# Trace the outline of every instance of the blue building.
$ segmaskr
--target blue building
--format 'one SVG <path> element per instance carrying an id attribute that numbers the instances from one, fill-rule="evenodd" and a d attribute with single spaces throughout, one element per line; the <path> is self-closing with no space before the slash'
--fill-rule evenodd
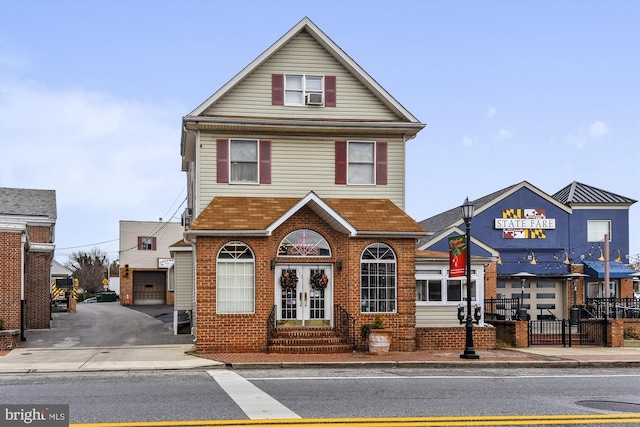
<path id="1" fill-rule="evenodd" d="M 633 297 L 633 287 L 631 275 L 634 271 L 627 266 L 629 249 L 629 209 L 636 201 L 629 198 L 574 181 L 551 196 L 525 181 L 474 200 L 475 212 L 471 226 L 472 231 L 471 252 L 473 258 L 472 267 L 476 282 L 472 290 L 476 303 L 481 304 L 484 298 L 520 298 L 532 319 L 553 317 L 568 318 L 569 308 L 574 304 L 581 304 L 586 298 L 607 297 Z M 448 252 L 448 237 L 464 233 L 465 227 L 458 207 L 420 222 L 428 231 L 430 236 L 418 241 L 418 251 Z M 418 312 L 421 305 L 432 307 L 442 305 L 442 301 L 430 300 L 428 290 L 419 289 Z M 417 260 L 418 289 L 423 286 L 421 272 L 427 270 Z M 445 295 L 442 299 L 449 305 L 460 304 Z M 575 280 L 566 276 L 577 273 L 586 275 Z M 442 275 L 446 275 L 445 259 L 441 259 Z"/>

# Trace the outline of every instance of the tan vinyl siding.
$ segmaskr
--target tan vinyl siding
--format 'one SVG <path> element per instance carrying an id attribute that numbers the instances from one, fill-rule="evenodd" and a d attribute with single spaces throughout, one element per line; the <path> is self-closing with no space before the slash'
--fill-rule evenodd
<path id="1" fill-rule="evenodd" d="M 398 117 L 377 98 L 317 42 L 307 33 L 303 31 L 284 46 L 221 99 L 203 113 L 202 115 L 305 118 L 344 119 L 382 121 L 399 121 Z M 271 101 L 271 74 L 299 74 L 332 75 L 337 77 L 337 107 L 298 106 L 272 106 Z"/>
<path id="2" fill-rule="evenodd" d="M 388 185 L 335 185 L 335 141 L 347 138 L 277 136 L 262 136 L 258 138 L 271 140 L 272 158 L 272 177 L 271 184 L 229 184 L 216 182 L 216 138 L 251 138 L 251 136 L 214 135 L 201 133 L 200 142 L 199 188 L 198 215 L 215 196 L 303 197 L 312 190 L 321 198 L 369 198 L 388 199 L 404 210 L 404 176 L 405 144 L 402 139 L 377 138 L 388 143 Z M 357 139 L 376 142 L 376 137 Z"/>
<path id="3" fill-rule="evenodd" d="M 184 252 L 174 252 L 175 266 L 175 289 L 174 310 L 191 310 L 193 301 L 193 287 L 192 283 L 193 271 L 192 251 Z"/>
<path id="4" fill-rule="evenodd" d="M 120 248 L 119 260 L 121 266 L 128 264 L 131 269 L 158 269 L 158 258 L 170 258 L 169 246 L 181 239 L 184 229 L 180 223 L 145 222 L 146 221 L 120 221 L 120 238 L 119 236 Z M 138 236 L 156 237 L 156 250 L 138 250 Z"/>
<path id="5" fill-rule="evenodd" d="M 447 305 L 439 305 L 441 306 L 431 305 L 427 306 L 421 305 L 416 305 L 416 327 L 442 327 L 461 326 L 457 317 L 457 306 Z"/>

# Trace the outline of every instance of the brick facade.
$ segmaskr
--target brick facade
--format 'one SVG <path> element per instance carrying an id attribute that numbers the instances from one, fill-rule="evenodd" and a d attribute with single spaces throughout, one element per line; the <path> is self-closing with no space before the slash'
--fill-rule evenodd
<path id="1" fill-rule="evenodd" d="M 420 350 L 454 350 L 459 351 L 465 348 L 466 344 L 466 328 L 462 327 L 435 327 L 431 328 L 417 328 L 417 345 Z M 492 349 L 496 347 L 496 329 L 489 327 L 478 327 L 474 326 L 473 331 L 474 345 L 474 349 L 481 350 Z"/>
<path id="2" fill-rule="evenodd" d="M 397 313 L 382 313 L 385 328 L 393 331 L 392 351 L 415 351 L 415 242 L 414 238 L 402 239 L 386 239 L 352 238 L 335 230 L 318 217 L 309 207 L 303 207 L 286 221 L 268 237 L 227 236 L 223 237 L 199 236 L 196 241 L 197 313 L 196 345 L 197 351 L 234 352 L 258 352 L 266 350 L 266 322 L 275 302 L 274 272 L 271 268 L 271 260 L 301 264 L 336 263 L 339 258 L 342 262 L 342 271 L 334 268 L 333 281 L 333 304 L 338 304 L 348 311 L 356 320 L 356 332 L 363 323 L 372 323 L 374 315 L 360 313 L 360 258 L 365 248 L 372 243 L 385 243 L 395 251 L 397 266 Z M 255 314 L 216 314 L 216 258 L 219 251 L 226 243 L 235 240 L 240 241 L 250 246 L 255 258 Z M 281 242 L 289 233 L 300 229 L 309 229 L 320 233 L 328 242 L 331 248 L 331 258 L 317 258 L 311 257 L 278 259 L 276 255 Z"/>
<path id="3" fill-rule="evenodd" d="M 21 285 L 21 234 L 13 232 L 0 232 L 0 267 L 0 307 L 0 316 L 4 321 L 4 329 L 20 329 Z"/>

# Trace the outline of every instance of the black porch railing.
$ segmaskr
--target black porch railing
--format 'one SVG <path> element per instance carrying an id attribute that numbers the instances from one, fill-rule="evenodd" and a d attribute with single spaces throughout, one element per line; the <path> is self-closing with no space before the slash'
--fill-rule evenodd
<path id="1" fill-rule="evenodd" d="M 351 315 L 347 311 L 339 305 L 335 303 L 334 308 L 334 330 L 337 336 L 339 336 L 343 338 L 347 344 L 352 345 L 354 349 L 356 344 L 355 337 L 355 318 Z"/>
<path id="2" fill-rule="evenodd" d="M 601 319 L 606 317 L 611 318 L 640 318 L 640 299 L 636 298 L 587 298 L 586 302 L 586 306 L 583 310 L 582 317 L 593 317 Z"/>
<path id="3" fill-rule="evenodd" d="M 520 300 L 519 298 L 511 298 L 507 299 L 484 299 L 484 312 L 486 321 L 493 320 L 519 320 Z"/>
<path id="4" fill-rule="evenodd" d="M 273 338 L 276 334 L 276 312 L 278 306 L 274 305 L 269 315 L 266 323 L 267 335 L 267 344 L 266 349 L 268 353 L 269 345 L 270 347 Z"/>

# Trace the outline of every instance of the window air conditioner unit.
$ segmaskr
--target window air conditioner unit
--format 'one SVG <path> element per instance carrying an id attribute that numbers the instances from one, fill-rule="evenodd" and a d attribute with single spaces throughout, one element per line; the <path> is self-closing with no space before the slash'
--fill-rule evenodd
<path id="1" fill-rule="evenodd" d="M 322 105 L 323 103 L 323 95 L 320 93 L 311 93 L 306 95 L 306 105 Z"/>

